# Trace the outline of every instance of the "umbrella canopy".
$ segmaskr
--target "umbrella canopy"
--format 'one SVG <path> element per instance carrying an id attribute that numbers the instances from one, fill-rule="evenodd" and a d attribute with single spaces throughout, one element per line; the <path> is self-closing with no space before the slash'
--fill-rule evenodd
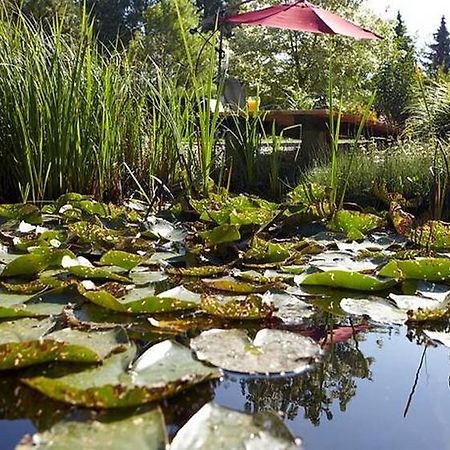
<path id="1" fill-rule="evenodd" d="M 300 0 L 290 4 L 281 4 L 224 18 L 222 22 L 246 25 L 263 26 L 286 29 L 323 34 L 337 34 L 351 37 L 359 39 L 382 39 L 382 37 L 351 22 L 318 6 L 312 4 L 305 0 Z"/>

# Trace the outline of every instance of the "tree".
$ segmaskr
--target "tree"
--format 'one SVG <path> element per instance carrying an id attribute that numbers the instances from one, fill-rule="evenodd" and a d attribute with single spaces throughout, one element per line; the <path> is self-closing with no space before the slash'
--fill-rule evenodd
<path id="1" fill-rule="evenodd" d="M 131 40 L 135 31 L 142 28 L 144 19 L 143 14 L 146 8 L 152 3 L 151 0 L 86 0 L 86 7 L 94 19 L 94 27 L 100 41 L 109 47 L 113 46 L 118 42 L 125 45 Z M 82 4 L 82 0 L 79 0 Z"/>
<path id="2" fill-rule="evenodd" d="M 39 23 L 46 25 L 52 22 L 55 18 L 64 19 L 64 30 L 71 33 L 77 26 L 79 22 L 79 8 L 74 0 L 10 0 L 2 5 L 9 10 L 15 12 L 19 10 L 25 15 Z"/>
<path id="3" fill-rule="evenodd" d="M 311 105 L 311 101 L 327 95 L 330 60 L 332 61 L 333 76 L 337 91 L 342 92 L 347 109 L 355 109 L 370 96 L 372 75 L 377 70 L 381 56 L 389 45 L 389 41 L 360 41 L 342 36 L 328 36 L 262 27 L 243 26 L 235 28 L 233 37 L 229 40 L 232 53 L 230 60 L 230 75 L 240 78 L 248 85 L 251 91 L 259 91 L 263 104 L 284 107 L 302 108 Z M 387 28 L 383 21 L 370 13 L 360 0 L 324 0 L 317 2 L 329 10 L 356 22 L 381 34 L 386 34 Z"/>
<path id="4" fill-rule="evenodd" d="M 375 84 L 377 91 L 377 96 L 375 104 L 378 113 L 386 117 L 389 121 L 400 125 L 404 124 L 408 114 L 407 110 L 412 102 L 415 82 L 415 50 L 413 42 L 407 33 L 407 29 L 405 25 L 400 12 L 398 12 L 396 24 L 394 28 L 394 35 L 391 51 L 386 54 L 383 62 L 375 77 Z"/>
<path id="5" fill-rule="evenodd" d="M 446 24 L 445 16 L 443 16 L 439 27 L 436 33 L 433 35 L 435 42 L 429 46 L 432 51 L 428 54 L 429 60 L 429 67 L 434 74 L 438 69 L 442 69 L 446 73 L 448 73 L 450 66 L 450 36 Z"/>
<path id="6" fill-rule="evenodd" d="M 199 21 L 199 14 L 191 0 L 161 0 L 146 9 L 143 15 L 144 23 L 144 33 L 137 35 L 130 45 L 130 52 L 135 60 L 142 60 L 149 57 L 163 70 L 166 75 L 180 75 L 183 79 L 189 68 L 177 11 L 176 4 L 178 5 L 186 38 L 190 52 L 193 58 L 199 57 L 198 68 L 201 72 L 209 48 L 207 43 L 202 39 L 198 33 L 193 34 L 188 31 L 196 27 Z M 207 47 L 201 52 L 203 46 Z"/>

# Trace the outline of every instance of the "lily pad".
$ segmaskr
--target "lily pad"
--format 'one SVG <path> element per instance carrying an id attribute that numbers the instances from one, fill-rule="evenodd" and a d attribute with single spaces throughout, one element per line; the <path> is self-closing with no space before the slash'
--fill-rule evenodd
<path id="1" fill-rule="evenodd" d="M 274 285 L 272 284 L 256 284 L 238 280 L 232 277 L 221 277 L 223 278 L 209 279 L 203 279 L 202 281 L 207 287 L 221 291 L 231 292 L 236 293 L 244 294 L 259 293 L 264 293 Z"/>
<path id="2" fill-rule="evenodd" d="M 26 439 L 16 447 L 16 450 L 48 450 L 52 449 L 65 450 L 81 449 L 86 450 L 122 450 L 126 448 L 131 448 L 151 450 L 165 450 L 168 443 L 163 414 L 158 406 L 148 411 L 136 413 L 132 415 L 123 413 L 114 415 L 102 413 L 86 412 L 82 418 L 78 417 L 73 420 L 61 421 L 48 430 L 34 435 L 31 439 Z"/>
<path id="3" fill-rule="evenodd" d="M 329 228 L 337 232 L 344 232 L 349 238 L 357 240 L 362 239 L 369 232 L 384 225 L 384 219 L 373 214 L 346 210 L 339 210 L 334 216 L 329 224 Z"/>
<path id="4" fill-rule="evenodd" d="M 281 262 L 287 259 L 291 254 L 290 250 L 291 244 L 283 244 L 279 243 L 269 242 L 255 236 L 252 241 L 250 249 L 246 252 L 245 257 L 246 262 L 261 263 L 268 263 Z"/>
<path id="5" fill-rule="evenodd" d="M 52 398 L 69 403 L 97 408 L 115 408 L 135 406 L 160 400 L 165 397 L 171 396 L 196 384 L 215 378 L 221 374 L 215 369 L 207 367 L 193 358 L 189 349 L 175 342 L 166 340 L 151 347 L 132 364 L 131 369 L 127 369 L 134 358 L 135 352 L 133 346 L 126 352 L 111 356 L 101 366 L 62 376 L 47 374 L 41 376 L 22 379 L 26 384 Z"/>
<path id="6" fill-rule="evenodd" d="M 74 257 L 73 253 L 67 250 L 40 249 L 40 251 L 38 252 L 20 256 L 7 264 L 0 275 L 2 277 L 27 277 L 32 276 L 48 268 L 60 266 L 63 257 L 66 256 Z"/>
<path id="7" fill-rule="evenodd" d="M 305 319 L 310 317 L 315 314 L 315 313 L 311 305 L 290 294 L 267 291 L 263 297 L 263 302 L 268 305 L 271 305 L 275 310 L 272 316 L 278 318 L 287 324 L 297 324 L 302 323 Z"/>
<path id="8" fill-rule="evenodd" d="M 446 258 L 418 258 L 413 260 L 394 260 L 385 265 L 379 272 L 380 276 L 390 277 L 400 279 L 413 279 L 431 282 L 444 282 L 450 280 L 450 259 Z"/>
<path id="9" fill-rule="evenodd" d="M 408 317 L 405 311 L 396 308 L 382 299 L 357 299 L 347 298 L 340 301 L 340 306 L 346 313 L 359 316 L 367 316 L 374 321 L 379 323 L 394 324 L 403 324 L 407 321 Z"/>
<path id="10" fill-rule="evenodd" d="M 288 372 L 299 373 L 308 368 L 320 355 L 320 347 L 311 339 L 288 331 L 265 329 L 259 331 L 253 340 L 249 338 L 245 331 L 236 329 L 227 330 L 213 329 L 204 332 L 191 340 L 191 347 L 195 352 L 199 360 L 208 362 L 223 369 L 236 372 L 247 373 L 279 374 Z"/>
<path id="11" fill-rule="evenodd" d="M 24 318 L 17 321 L 0 323 L 0 369 L 20 368 L 35 364 L 54 361 L 65 361 L 89 363 L 101 362 L 106 356 L 115 351 L 123 350 L 128 341 L 126 334 L 122 329 L 88 333 L 68 328 L 60 330 L 47 334 L 54 325 L 53 321 Z"/>
<path id="12" fill-rule="evenodd" d="M 388 278 L 382 278 L 360 273 L 340 270 L 331 270 L 326 272 L 318 272 L 310 274 L 303 274 L 295 277 L 295 282 L 298 284 L 308 286 L 322 286 L 346 289 L 362 291 L 380 291 L 390 288 L 396 284 L 396 280 Z"/>
<path id="13" fill-rule="evenodd" d="M 80 266 L 72 266 L 67 269 L 70 273 L 81 279 L 100 280 L 110 280 L 119 281 L 127 283 L 131 282 L 130 278 L 120 275 L 109 268 L 109 270 L 106 268 L 97 268 L 84 266 L 78 265 Z"/>
<path id="14" fill-rule="evenodd" d="M 83 297 L 79 295 L 75 289 L 69 288 L 57 288 L 39 295 L 31 296 L 25 296 L 13 294 L 0 294 L 0 318 L 31 317 L 41 317 L 61 314 L 64 308 L 71 304 L 79 303 L 83 301 Z"/>
<path id="15" fill-rule="evenodd" d="M 144 270 L 137 270 L 131 271 L 128 275 L 133 284 L 140 287 L 149 285 L 150 284 L 158 283 L 166 280 L 169 277 L 164 272 L 158 271 L 150 271 L 146 269 Z"/>
<path id="16" fill-rule="evenodd" d="M 117 298 L 113 295 L 105 290 L 95 291 L 88 291 L 84 293 L 84 296 L 94 303 L 105 308 L 115 311 L 133 314 L 171 312 L 172 311 L 195 309 L 200 304 L 201 295 L 192 292 L 181 286 L 161 293 L 156 296 L 154 288 L 150 287 L 138 288 L 131 289 L 128 293 L 121 297 Z"/>
<path id="17" fill-rule="evenodd" d="M 251 294 L 247 296 L 236 296 L 238 297 L 218 295 L 213 296 L 207 295 L 202 296 L 201 305 L 201 309 L 207 313 L 216 316 L 233 319 L 248 320 L 254 320 L 267 318 L 271 316 L 274 309 L 268 304 L 264 303 L 261 296 L 257 294 Z"/>
<path id="18" fill-rule="evenodd" d="M 177 275 L 189 277 L 200 277 L 220 275 L 228 270 L 226 266 L 213 266 L 208 265 L 204 266 L 200 266 L 183 268 L 178 268 L 170 267 L 165 270 L 170 274 Z"/>
<path id="19" fill-rule="evenodd" d="M 108 265 L 120 267 L 128 271 L 131 270 L 140 264 L 144 258 L 138 255 L 127 252 L 115 250 L 110 250 L 102 256 L 100 260 L 100 264 L 104 265 Z"/>
<path id="20" fill-rule="evenodd" d="M 390 293 L 389 297 L 395 304 L 399 308 L 408 311 L 410 310 L 415 311 L 419 309 L 436 309 L 441 307 L 442 303 L 438 301 L 429 298 L 417 296 L 402 295 L 398 295 Z"/>
<path id="21" fill-rule="evenodd" d="M 251 415 L 225 408 L 214 403 L 208 403 L 201 408 L 185 425 L 177 434 L 171 443 L 171 450 L 235 450 L 246 449 L 299 450 L 300 447 L 280 418 L 273 412 L 261 412 Z"/>
<path id="22" fill-rule="evenodd" d="M 198 234 L 209 243 L 213 245 L 217 245 L 225 243 L 235 242 L 241 239 L 239 229 L 236 225 L 224 224 L 209 231 L 201 232 Z"/>
<path id="23" fill-rule="evenodd" d="M 147 230 L 156 238 L 161 238 L 168 241 L 175 242 L 183 242 L 186 236 L 186 232 L 181 226 L 175 225 L 166 220 L 152 216 L 148 218 L 144 225 Z"/>
<path id="24" fill-rule="evenodd" d="M 432 340 L 440 343 L 449 348 L 450 348 L 450 333 L 448 332 L 441 332 L 426 330 L 424 330 L 424 334 Z"/>

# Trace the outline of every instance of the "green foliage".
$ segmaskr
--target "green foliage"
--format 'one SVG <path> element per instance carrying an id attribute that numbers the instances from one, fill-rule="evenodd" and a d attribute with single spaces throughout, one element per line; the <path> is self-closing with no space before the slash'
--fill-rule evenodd
<path id="1" fill-rule="evenodd" d="M 230 66 L 230 75 L 237 77 L 246 82 L 250 89 L 256 92 L 258 85 L 262 105 L 289 107 L 295 109 L 309 109 L 315 104 L 322 107 L 320 99 L 327 96 L 329 58 L 333 60 L 335 83 L 343 97 L 345 109 L 359 107 L 370 94 L 371 87 L 367 81 L 367 74 L 375 71 L 390 44 L 391 37 L 379 42 L 358 41 L 340 36 L 324 36 L 285 30 L 280 30 L 263 27 L 242 26 L 233 30 L 233 36 L 230 40 L 232 55 Z M 361 0 L 334 0 L 315 2 L 325 8 L 383 35 L 387 34 L 388 27 L 363 7 Z M 261 2 L 259 6 L 267 6 L 268 2 Z M 250 3 L 247 8 L 255 9 L 254 5 Z"/>
<path id="2" fill-rule="evenodd" d="M 396 192 L 401 194 L 408 200 L 412 200 L 418 207 L 422 202 L 426 204 L 433 189 L 433 174 L 430 170 L 433 164 L 434 149 L 432 144 L 425 142 L 407 140 L 397 142 L 383 149 L 370 146 L 366 149 L 359 147 L 357 157 L 353 158 L 344 150 L 338 153 L 338 191 L 344 188 L 346 178 L 348 177 L 348 185 L 345 200 L 366 205 L 376 206 L 379 202 L 376 192 L 377 185 L 385 186 L 388 192 Z M 309 171 L 306 176 L 308 181 L 317 185 L 328 186 L 331 169 L 329 162 L 317 162 L 316 166 Z"/>
<path id="3" fill-rule="evenodd" d="M 382 64 L 375 76 L 375 84 L 377 92 L 375 107 L 378 113 L 386 118 L 391 122 L 397 124 L 403 124 L 407 117 L 407 110 L 413 100 L 415 81 L 415 72 L 414 68 L 415 60 L 415 52 L 414 45 L 411 39 L 407 34 L 407 31 L 400 13 L 398 13 L 394 36 L 390 50 L 385 56 Z"/>
<path id="4" fill-rule="evenodd" d="M 429 61 L 429 66 L 430 70 L 435 74 L 438 69 L 442 69 L 446 74 L 450 68 L 450 35 L 447 26 L 446 21 L 444 15 L 441 19 L 440 25 L 434 36 L 435 42 L 429 46 L 431 50 L 428 55 Z"/>

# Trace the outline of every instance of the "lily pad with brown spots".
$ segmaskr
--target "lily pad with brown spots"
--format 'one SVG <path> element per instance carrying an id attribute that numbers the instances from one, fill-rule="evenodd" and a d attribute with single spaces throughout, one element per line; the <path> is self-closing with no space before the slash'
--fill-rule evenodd
<path id="1" fill-rule="evenodd" d="M 216 369 L 208 367 L 194 359 L 189 349 L 173 341 L 166 340 L 151 347 L 130 366 L 135 356 L 135 349 L 133 345 L 124 353 L 113 355 L 104 362 L 101 366 L 84 370 L 66 375 L 52 374 L 51 369 L 47 372 L 43 371 L 41 376 L 21 380 L 31 387 L 54 399 L 73 404 L 105 409 L 135 406 L 160 400 L 166 397 L 174 395 L 199 383 L 216 378 L 221 374 Z"/>
<path id="2" fill-rule="evenodd" d="M 49 333 L 55 324 L 49 319 L 40 320 L 32 318 L 25 318 L 18 320 L 0 323 L 0 370 L 9 369 L 15 369 L 37 364 L 56 361 L 91 363 L 101 362 L 104 358 L 113 352 L 122 351 L 128 343 L 128 337 L 121 327 L 112 330 L 88 333 L 67 328 Z"/>

